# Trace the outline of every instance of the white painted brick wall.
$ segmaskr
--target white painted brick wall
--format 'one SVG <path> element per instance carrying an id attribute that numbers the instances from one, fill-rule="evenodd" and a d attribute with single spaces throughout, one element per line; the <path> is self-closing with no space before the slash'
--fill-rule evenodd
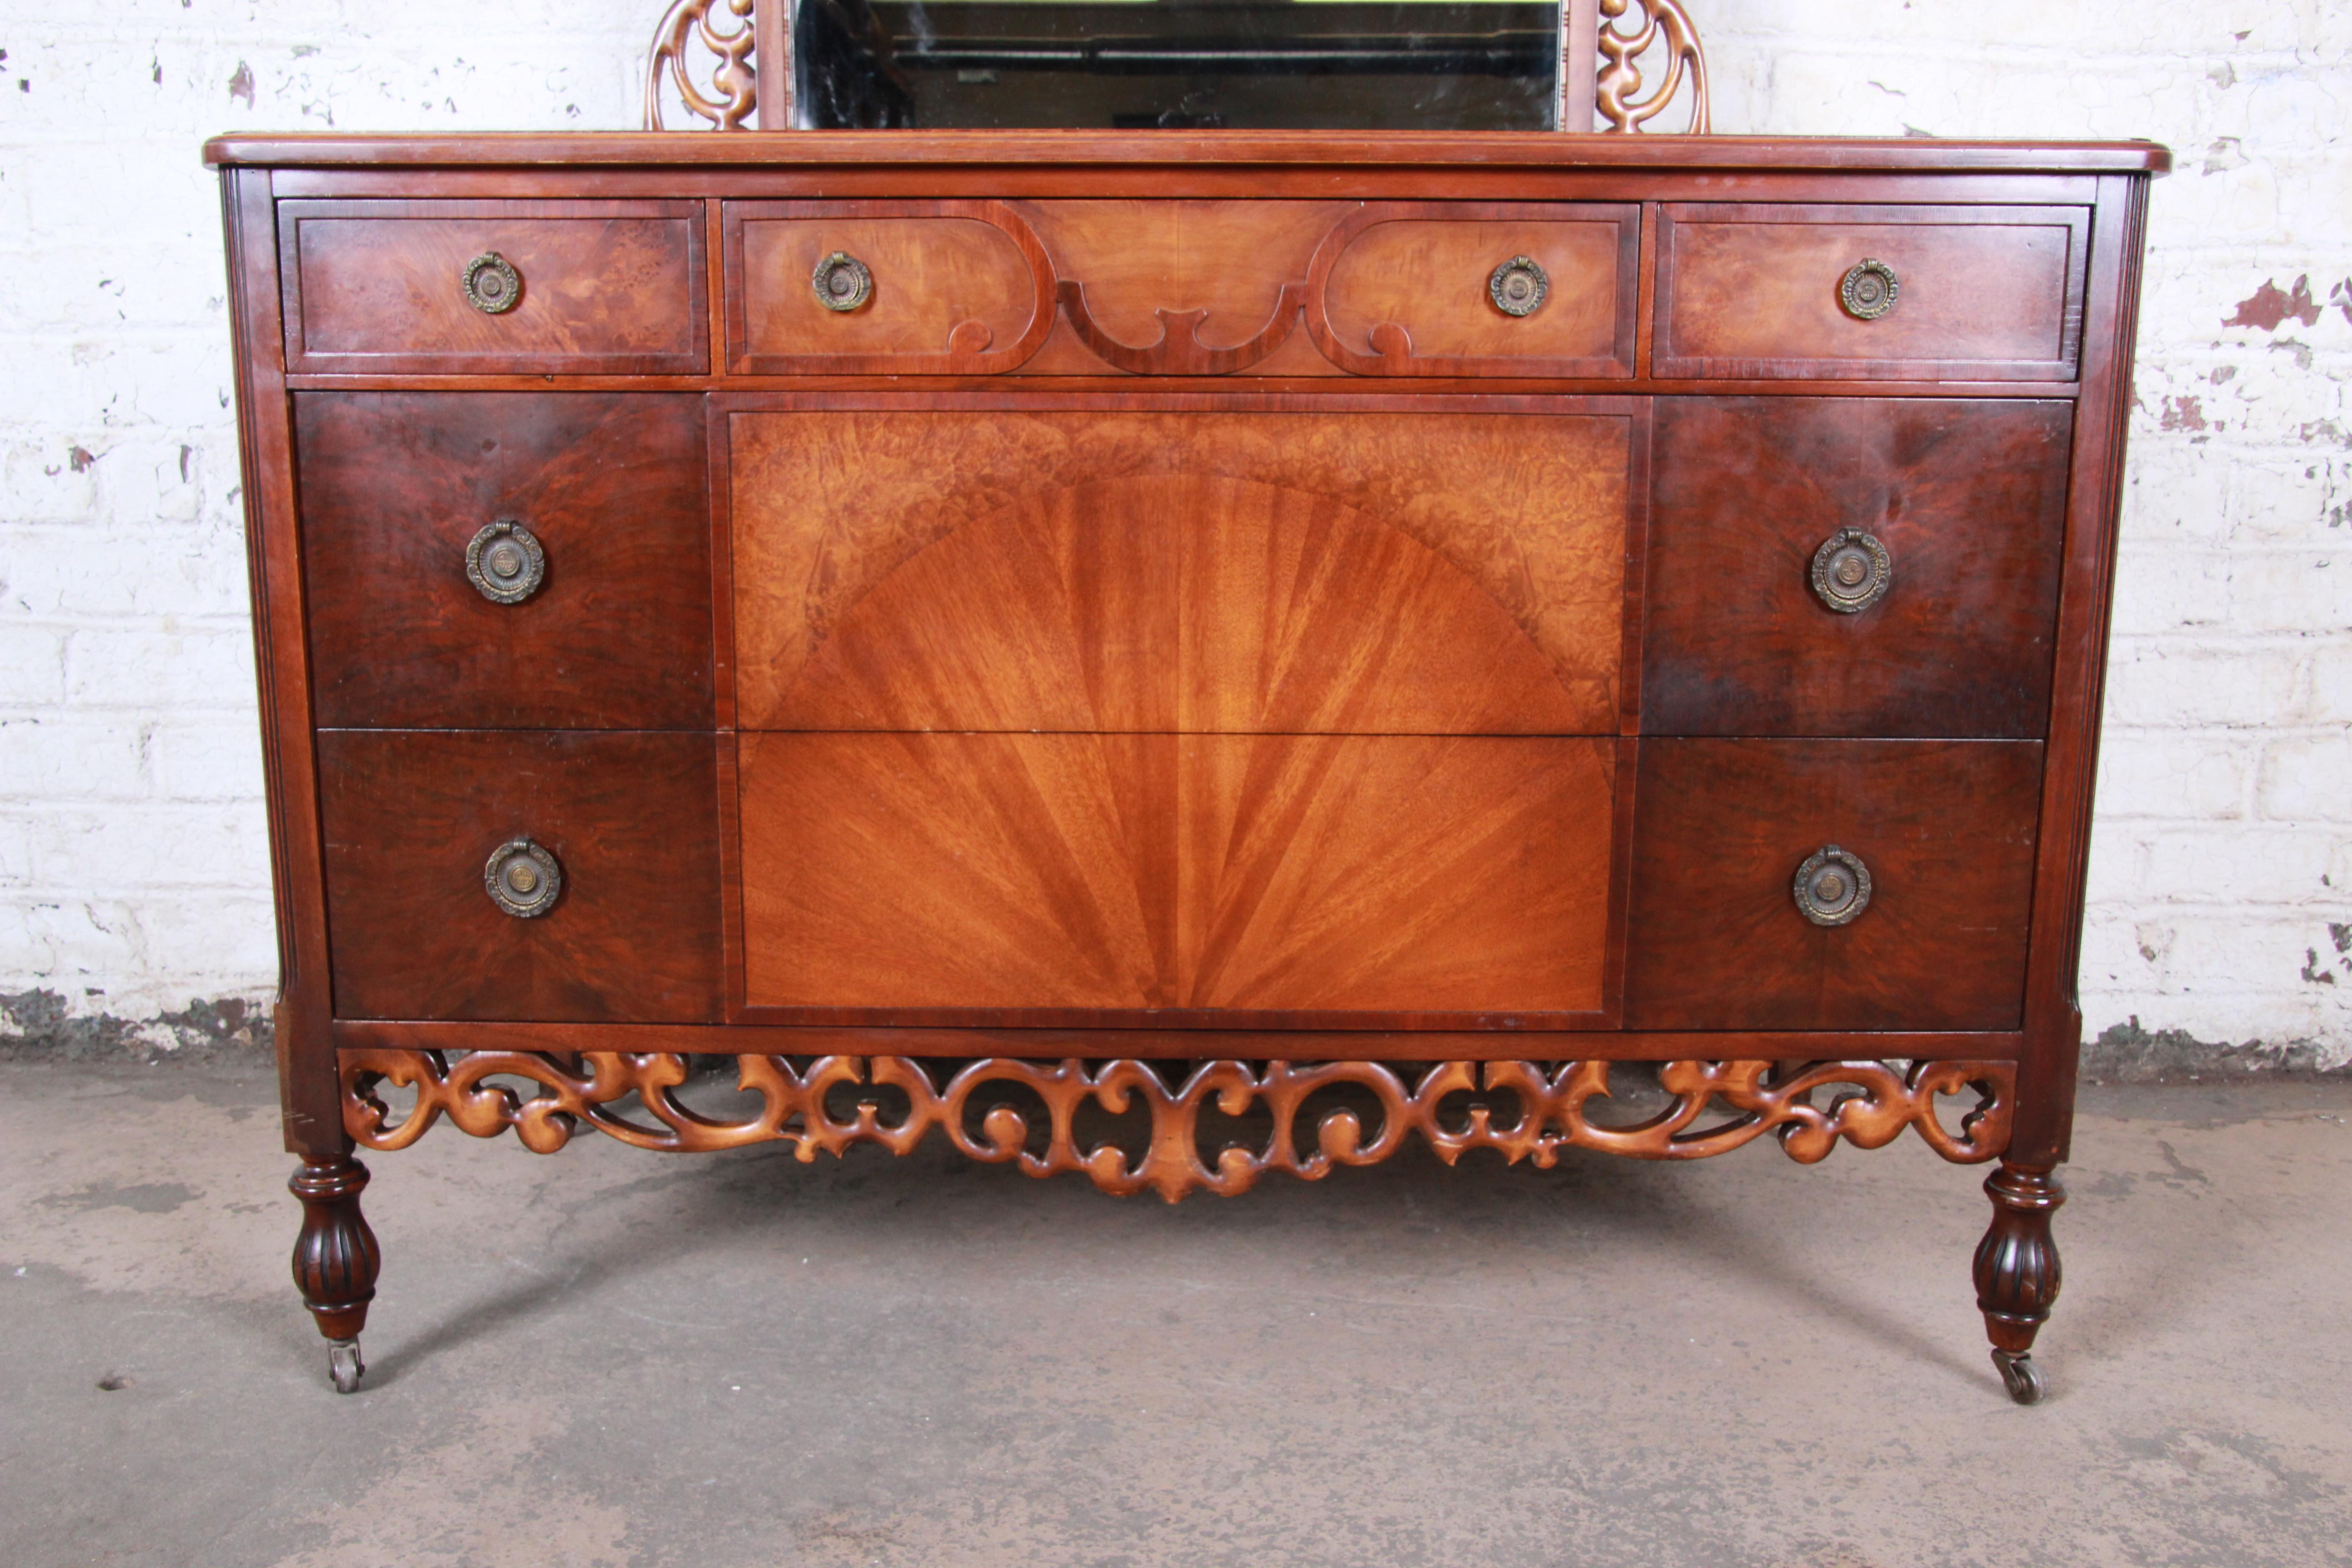
<path id="1" fill-rule="evenodd" d="M 2181 171 L 2155 188 L 2109 710 L 2082 982 L 2092 1032 L 2128 1020 L 2218 1041 L 2302 1044 L 2330 1063 L 2352 1058 L 2352 7 L 2338 0 L 2220 0 L 2200 6 L 1891 0 L 1689 0 L 1707 40 L 1722 132 L 2152 137 L 2174 147 Z M 628 127 L 656 0 L 568 0 L 486 12 L 477 5 L 127 0 L 91 13 L 0 0 L 0 295 L 10 313 L 0 405 L 0 993 L 42 986 L 131 1019 L 203 997 L 266 994 L 272 966 L 215 190 L 195 158 L 201 137 L 228 127 L 365 130 Z"/>

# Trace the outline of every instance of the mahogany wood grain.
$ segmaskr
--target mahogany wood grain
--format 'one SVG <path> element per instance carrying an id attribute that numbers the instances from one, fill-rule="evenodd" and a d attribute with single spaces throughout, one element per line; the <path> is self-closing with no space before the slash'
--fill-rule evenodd
<path id="1" fill-rule="evenodd" d="M 607 132 L 512 132 L 380 135 L 249 132 L 216 137 L 205 143 L 204 157 L 213 166 L 256 164 L 273 168 L 489 169 L 527 181 L 538 171 L 656 170 L 671 184 L 696 168 L 795 167 L 833 174 L 878 166 L 936 171 L 961 164 L 985 169 L 1000 183 L 1024 165 L 1062 169 L 1118 164 L 1154 172 L 1223 164 L 1263 179 L 1271 166 L 1303 165 L 1322 171 L 1494 168 L 1516 173 L 1564 166 L 1638 171 L 1844 172 L 2163 174 L 2172 167 L 2169 150 L 2147 140 L 2058 142 L 1754 136 L 1607 136 L 1384 132 L 1006 131 L 802 132 L 788 137 Z"/>
<path id="2" fill-rule="evenodd" d="M 2021 1021 L 2042 746 L 2031 742 L 1644 740 L 1640 755 L 1625 1007 L 1627 1026 L 1638 1028 L 2016 1029 Z M 1874 882 L 1869 905 L 1847 926 L 1814 926 L 1795 907 L 1790 884 L 1806 857 L 1830 844 L 1860 856 Z"/>
<path id="3" fill-rule="evenodd" d="M 738 721 L 744 728 L 1614 733 L 1631 455 L 1628 420 L 1596 415 L 1079 412 L 1044 402 L 1017 409 L 733 414 L 730 417 Z"/>
<path id="4" fill-rule="evenodd" d="M 1303 284 L 1317 247 L 1359 204 L 1314 200 L 1255 201 L 1161 199 L 1025 201 L 1013 205 L 1039 234 L 1058 279 L 1081 289 L 1086 318 L 1101 335 L 1120 344 L 1147 348 L 1168 335 L 1213 349 L 1240 346 L 1271 327 L 1288 345 L 1252 366 L 1252 374 L 1335 374 L 1295 329 L 1298 300 L 1286 287 Z M 1106 361 L 1066 327 L 1023 371 L 1034 374 L 1101 374 Z M 1173 320 L 1195 312 L 1197 327 Z"/>
<path id="5" fill-rule="evenodd" d="M 726 259 L 729 366 L 733 372 L 794 374 L 994 374 L 1017 367 L 1033 356 L 1055 323 L 1054 271 L 1028 225 L 1005 204 L 991 202 L 730 202 L 722 207 L 721 249 Z M 873 283 L 869 300 L 853 310 L 834 310 L 817 302 L 812 282 L 816 266 L 839 252 L 866 265 Z"/>
<path id="6" fill-rule="evenodd" d="M 1786 398 L 1668 398 L 1656 403 L 1642 724 L 1645 733 L 2040 738 L 2046 723 L 2073 418 L 2072 403 Z M 1888 594 L 1858 614 L 1832 612 L 1811 591 L 1811 563 L 1822 542 L 1846 528 L 1864 529 L 1888 550 L 1893 568 Z"/>
<path id="7" fill-rule="evenodd" d="M 1667 203 L 1663 208 L 1654 369 L 1658 375 L 2067 379 L 2076 373 L 2089 218 L 2088 207 L 1921 207 Z M 1848 269 L 1869 258 L 1891 265 L 1899 282 L 1895 307 L 1876 320 L 1857 320 L 1841 304 L 1840 285 Z"/>
<path id="8" fill-rule="evenodd" d="M 324 731 L 318 736 L 328 923 L 332 934 L 335 1012 L 339 1017 L 658 1021 L 713 1021 L 721 1015 L 716 767 L 712 736 L 638 732 Z M 555 855 L 565 880 L 555 906 L 534 919 L 501 911 L 484 890 L 485 863 L 499 847 L 525 836 Z"/>
<path id="9" fill-rule="evenodd" d="M 337 1049 L 528 1050 L 572 1059 L 583 1052 L 607 1051 L 965 1058 L 977 1055 L 1051 1061 L 1111 1055 L 1122 1058 L 1189 1061 L 1207 1059 L 1435 1061 L 1464 1059 L 1667 1061 L 1694 1059 L 1828 1060 L 2017 1060 L 2023 1038 L 2018 1032 L 1773 1031 L 1637 1031 L 1591 1019 L 1580 1027 L 1530 1027 L 1515 1015 L 1496 1016 L 1480 1028 L 1288 1026 L 1242 1030 L 1202 1020 L 1180 1027 L 1156 1014 L 1150 1027 L 888 1026 L 756 1023 L 667 1025 L 337 1020 L 331 1029 Z"/>
<path id="10" fill-rule="evenodd" d="M 695 202 L 280 202 L 278 216 L 289 369 L 302 371 L 696 373 L 709 368 L 701 205 Z M 509 310 L 488 314 L 468 301 L 461 286 L 462 272 L 478 257 L 493 251 L 509 262 L 520 278 L 520 300 Z"/>
<path id="11" fill-rule="evenodd" d="M 709 729 L 713 721 L 706 447 L 700 398 L 676 394 L 298 394 L 294 400 L 317 721 L 327 727 Z M 543 585 L 520 604 L 493 604 L 466 576 L 466 547 L 480 528 L 498 520 L 521 522 L 546 552 Z"/>
<path id="12" fill-rule="evenodd" d="M 1375 205 L 1328 242 L 1310 289 L 1310 321 L 1326 353 L 1357 374 L 1625 376 L 1633 373 L 1639 208 L 1627 204 L 1575 205 L 1433 203 Z M 1522 256 L 1535 261 L 1548 276 L 1548 297 L 1531 315 L 1514 318 L 1495 306 L 1487 289 L 1496 268 Z"/>
<path id="13" fill-rule="evenodd" d="M 2121 502 L 2148 195 L 2146 180 L 2105 179 L 2091 263 L 2082 413 L 2076 423 L 2063 593 L 2059 617 L 2049 752 L 2042 786 L 2042 834 L 2028 986 L 2029 1048 L 2021 1065 L 2020 1113 L 2011 1159 L 2024 1166 L 2056 1164 L 2069 1152 L 2083 1022 L 2076 988 Z"/>
<path id="14" fill-rule="evenodd" d="M 754 1008 L 1003 1008 L 1496 1011 L 1600 1009 L 1609 918 L 1614 741 L 1347 736 L 929 735 L 745 734 L 740 748 L 746 1004 Z"/>

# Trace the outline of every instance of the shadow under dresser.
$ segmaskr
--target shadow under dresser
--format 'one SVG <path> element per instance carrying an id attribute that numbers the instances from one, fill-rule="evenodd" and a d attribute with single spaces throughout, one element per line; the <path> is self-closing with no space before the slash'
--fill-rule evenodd
<path id="1" fill-rule="evenodd" d="M 1570 1147 L 1692 1159 L 1770 1135 L 1801 1162 L 1916 1132 L 1949 1161 L 1998 1163 L 1975 1286 L 2011 1393 L 2040 1396 L 2030 1348 L 2060 1282 L 2050 1231 L 2074 1098 L 2076 960 L 2146 183 L 2168 160 L 2150 145 L 1342 133 L 796 133 L 788 135 L 224 139 L 207 149 L 225 178 L 284 990 L 277 1035 L 304 1225 L 295 1277 L 350 1382 L 379 1266 L 353 1148 L 404 1149 L 439 1120 L 551 1152 L 584 1125 L 652 1150 L 909 1148 L 935 1132 L 975 1157 L 1171 1199 L 1381 1160 L 1411 1141 L 1549 1166 Z M 695 1109 L 695 1058 L 730 1058 L 742 1094 L 724 1114 Z"/>

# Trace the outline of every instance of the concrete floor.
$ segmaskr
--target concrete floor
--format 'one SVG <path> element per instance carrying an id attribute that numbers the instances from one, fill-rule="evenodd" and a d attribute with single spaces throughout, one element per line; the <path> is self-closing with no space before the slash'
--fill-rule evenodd
<path id="1" fill-rule="evenodd" d="M 405 1153 L 375 1156 L 367 1206 L 387 1253 L 362 1394 L 338 1398 L 285 1269 L 295 1225 L 268 1079 L 247 1068 L 0 1067 L 0 1563 L 189 1565 L 876 1564 L 955 1568 L 1643 1564 L 1779 1567 L 2352 1564 L 2352 1085 L 2091 1091 L 2059 1224 L 2068 1281 L 2042 1352 L 2054 1392 L 2041 1408 L 2011 1405 L 1985 1356 L 1966 1268 L 1987 1212 L 1975 1172 L 1943 1165 L 1916 1141 L 1800 1168 L 1766 1145 L 1686 1167 L 1578 1158 L 1549 1173 L 1413 1156 L 1312 1184 L 1276 1177 L 1245 1199 L 1110 1200 L 1073 1177 L 1041 1183 L 932 1152 L 800 1165 L 778 1148 L 688 1159 L 640 1153 L 586 1134 L 552 1159 L 439 1129 Z"/>

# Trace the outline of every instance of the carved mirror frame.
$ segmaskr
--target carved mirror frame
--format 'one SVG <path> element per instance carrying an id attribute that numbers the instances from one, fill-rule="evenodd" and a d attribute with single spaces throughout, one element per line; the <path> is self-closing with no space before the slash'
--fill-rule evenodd
<path id="1" fill-rule="evenodd" d="M 1706 62 L 1696 30 L 1680 0 L 1562 0 L 1562 58 L 1558 125 L 1618 132 L 1638 132 L 1673 103 L 1687 78 L 1691 89 L 1688 134 L 1710 132 Z M 754 0 L 673 0 L 656 30 L 646 73 L 644 128 L 664 131 L 664 84 L 676 92 L 689 114 L 719 131 L 795 129 L 790 3 L 761 5 Z M 1644 92 L 1643 58 L 1663 48 L 1664 59 L 1649 66 L 1659 77 Z M 760 91 L 760 60 L 774 62 L 769 92 Z"/>

